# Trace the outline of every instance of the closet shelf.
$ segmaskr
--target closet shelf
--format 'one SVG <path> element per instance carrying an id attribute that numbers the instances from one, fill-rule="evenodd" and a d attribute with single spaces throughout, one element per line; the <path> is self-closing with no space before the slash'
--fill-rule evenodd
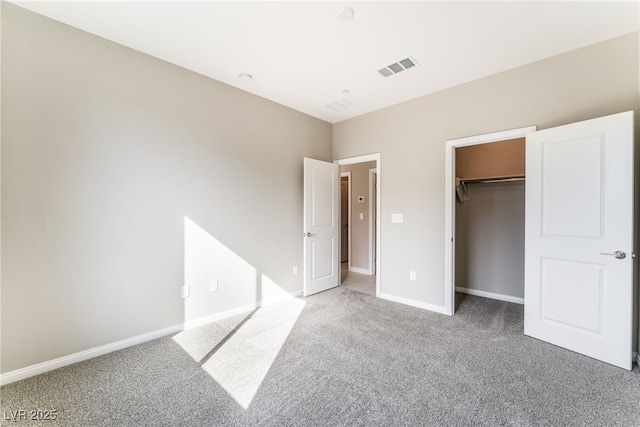
<path id="1" fill-rule="evenodd" d="M 525 175 L 510 175 L 508 176 L 502 176 L 482 177 L 462 178 L 456 177 L 457 184 L 485 183 L 513 182 L 525 181 Z"/>

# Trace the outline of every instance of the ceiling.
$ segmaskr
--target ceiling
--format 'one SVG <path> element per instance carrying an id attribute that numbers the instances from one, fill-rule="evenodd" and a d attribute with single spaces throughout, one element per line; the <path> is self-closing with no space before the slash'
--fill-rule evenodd
<path id="1" fill-rule="evenodd" d="M 197 1 L 142 1 L 106 2 L 10 1 L 22 7 L 220 81 L 331 123 L 337 122 L 538 60 L 638 30 L 640 18 L 638 2 L 551 2 L 443 2 L 291 1 L 287 2 Z M 380 76 L 378 69 L 412 56 L 419 65 L 387 77 Z M 338 11 L 347 5 L 356 13 L 350 21 L 340 21 Z M 246 83 L 238 77 L 244 72 L 254 78 Z"/>

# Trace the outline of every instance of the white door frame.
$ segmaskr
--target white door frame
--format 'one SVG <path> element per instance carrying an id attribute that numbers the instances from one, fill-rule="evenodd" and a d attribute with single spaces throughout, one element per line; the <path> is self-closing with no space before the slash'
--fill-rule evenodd
<path id="1" fill-rule="evenodd" d="M 370 219 L 374 219 L 374 221 L 371 221 L 369 229 L 369 242 L 374 242 L 375 228 L 377 225 L 378 219 L 374 212 L 373 200 L 377 206 L 377 198 L 372 197 L 373 191 L 378 186 L 374 186 L 374 175 L 377 180 L 377 169 L 372 167 L 369 171 L 369 210 L 368 214 Z M 375 271 L 375 254 L 374 245 L 370 243 L 369 248 L 369 273 L 374 275 Z"/>
<path id="2" fill-rule="evenodd" d="M 364 155 L 353 157 L 336 160 L 334 161 L 337 165 L 342 166 L 372 161 L 376 161 L 376 171 L 377 169 L 376 180 L 377 187 L 376 194 L 376 261 L 376 298 L 380 295 L 381 282 L 380 277 L 381 264 L 380 249 L 380 234 L 381 190 L 381 153 L 374 153 L 372 154 Z"/>
<path id="3" fill-rule="evenodd" d="M 445 150 L 445 289 L 444 314 L 453 315 L 455 311 L 455 194 L 455 181 L 456 177 L 455 162 L 455 149 L 460 147 L 483 144 L 505 140 L 524 137 L 529 133 L 537 131 L 535 126 L 521 128 L 451 140 L 446 141 Z"/>
<path id="4" fill-rule="evenodd" d="M 351 230 L 352 226 L 351 211 L 351 171 L 346 172 L 341 172 L 340 175 L 341 178 L 346 177 L 348 186 L 347 190 L 348 194 L 348 211 L 347 216 L 348 214 L 349 222 L 347 232 L 348 239 L 347 243 L 348 247 L 348 255 L 347 253 L 348 261 L 347 259 L 348 271 L 351 267 Z M 340 283 L 342 282 L 342 278 L 340 275 Z M 340 226 L 342 230 L 342 222 Z M 342 237 L 342 233 L 340 233 L 340 237 Z"/>

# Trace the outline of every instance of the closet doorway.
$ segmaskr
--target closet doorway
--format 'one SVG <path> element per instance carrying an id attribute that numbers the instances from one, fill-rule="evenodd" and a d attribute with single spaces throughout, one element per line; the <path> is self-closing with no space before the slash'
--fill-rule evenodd
<path id="1" fill-rule="evenodd" d="M 525 135 L 536 130 L 534 126 L 513 130 L 455 140 L 447 141 L 447 184 L 445 262 L 445 282 L 447 286 L 445 293 L 445 312 L 452 315 L 455 311 L 455 291 L 518 303 L 524 303 L 524 185 L 525 181 L 524 160 Z"/>
<path id="2" fill-rule="evenodd" d="M 634 213 L 633 110 L 537 131 L 519 130 L 446 142 L 447 217 L 446 268 L 445 298 L 450 315 L 454 313 L 456 275 L 458 271 L 454 257 L 461 230 L 456 230 L 456 197 L 465 198 L 465 187 L 456 186 L 456 157 L 461 147 L 507 140 L 526 136 L 525 242 L 524 279 L 525 286 L 524 334 L 628 370 L 632 368 L 632 352 L 634 245 L 633 233 Z M 492 250 L 488 245 L 483 251 Z"/>
<path id="3" fill-rule="evenodd" d="M 524 305 L 525 167 L 525 137 L 507 140 L 456 148 L 456 191 L 455 224 L 456 233 L 455 264 L 456 292 L 516 303 Z"/>

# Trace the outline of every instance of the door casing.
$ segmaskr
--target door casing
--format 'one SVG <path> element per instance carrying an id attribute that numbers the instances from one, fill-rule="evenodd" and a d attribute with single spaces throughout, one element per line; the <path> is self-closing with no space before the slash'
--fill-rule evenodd
<path id="1" fill-rule="evenodd" d="M 369 269 L 372 275 L 375 273 L 376 263 L 376 236 L 377 238 L 376 227 L 378 222 L 377 213 L 377 184 L 376 186 L 377 178 L 377 170 L 373 168 L 369 170 L 369 192 L 370 196 L 369 211 L 369 216 L 372 220 L 369 229 L 369 241 L 373 243 L 369 247 Z"/>
<path id="2" fill-rule="evenodd" d="M 340 174 L 341 180 L 346 177 L 347 185 L 347 218 L 349 218 L 348 222 L 347 235 L 347 263 L 349 268 L 351 265 L 351 214 L 351 171 L 347 172 L 341 172 Z M 341 234 L 340 235 L 342 240 L 342 229 L 344 225 L 341 217 L 341 222 L 340 226 L 341 230 Z M 344 242 L 341 241 L 341 252 L 342 250 L 342 246 Z M 340 261 L 342 262 L 342 253 Z M 340 281 L 343 280 L 341 276 Z M 341 202 L 342 204 L 342 197 Z M 342 205 L 341 208 L 342 211 Z"/>

